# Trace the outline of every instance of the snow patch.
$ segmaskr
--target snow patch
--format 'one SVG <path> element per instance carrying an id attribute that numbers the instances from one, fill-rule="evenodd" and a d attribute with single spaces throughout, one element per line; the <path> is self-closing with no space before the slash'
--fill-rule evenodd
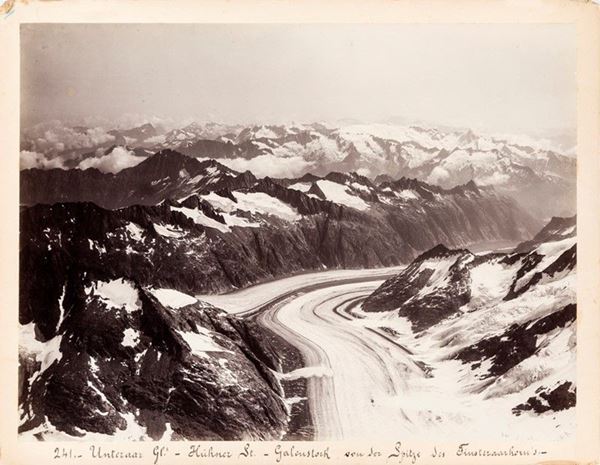
<path id="1" fill-rule="evenodd" d="M 209 202 L 213 207 L 230 214 L 238 210 L 253 213 L 275 216 L 287 221 L 294 221 L 300 219 L 301 216 L 296 209 L 276 198 L 261 192 L 250 192 L 246 193 L 235 191 L 233 194 L 237 202 L 225 197 L 220 196 L 214 192 L 201 197 Z"/>
<path id="2" fill-rule="evenodd" d="M 405 200 L 418 200 L 419 196 L 413 191 L 408 189 L 404 189 L 400 191 L 395 193 L 396 196 Z"/>
<path id="3" fill-rule="evenodd" d="M 180 238 L 184 235 L 183 231 L 171 225 L 166 225 L 158 224 L 154 223 L 154 228 L 158 234 L 164 237 L 176 238 Z"/>
<path id="4" fill-rule="evenodd" d="M 178 330 L 177 332 L 189 346 L 193 354 L 206 358 L 207 357 L 206 352 L 227 352 L 227 350 L 215 342 L 211 336 L 209 331 L 201 327 L 197 327 L 200 333 L 180 331 Z"/>
<path id="5" fill-rule="evenodd" d="M 137 224 L 130 222 L 128 222 L 125 227 L 131 238 L 137 241 L 138 241 L 142 240 L 143 232 L 143 231 Z"/>
<path id="6" fill-rule="evenodd" d="M 230 228 L 226 225 L 219 222 L 205 215 L 204 213 L 197 209 L 193 209 L 185 207 L 171 207 L 171 211 L 176 211 L 182 213 L 186 216 L 191 219 L 197 224 L 224 232 L 231 232 Z"/>
<path id="7" fill-rule="evenodd" d="M 364 200 L 357 196 L 353 195 L 348 191 L 346 186 L 327 180 L 318 180 L 316 183 L 327 199 L 335 203 L 343 205 L 363 211 L 369 209 L 369 205 Z"/>
<path id="8" fill-rule="evenodd" d="M 291 185 L 287 188 L 294 190 L 295 190 L 306 193 L 311 188 L 312 184 L 310 183 L 296 183 Z"/>
<path id="9" fill-rule="evenodd" d="M 122 343 L 123 346 L 128 347 L 135 347 L 139 343 L 140 335 L 138 331 L 134 329 L 130 328 L 128 328 L 124 330 L 124 335 Z"/>
<path id="10" fill-rule="evenodd" d="M 198 302 L 196 298 L 182 292 L 172 289 L 167 289 L 164 288 L 160 289 L 150 289 L 150 291 L 164 307 L 165 306 L 172 308 L 180 308 L 185 306 L 194 304 Z"/>
<path id="11" fill-rule="evenodd" d="M 26 325 L 21 325 L 19 339 L 19 349 L 23 352 L 34 356 L 36 361 L 41 365 L 39 370 L 35 372 L 29 380 L 30 385 L 49 368 L 53 364 L 62 359 L 62 353 L 60 347 L 62 339 L 62 335 L 57 335 L 45 342 L 39 341 L 35 336 L 35 324 L 31 322 Z"/>
<path id="12" fill-rule="evenodd" d="M 260 178 L 268 176 L 276 178 L 286 178 L 300 176 L 311 169 L 313 163 L 304 159 L 302 156 L 298 156 L 291 153 L 286 153 L 281 156 L 272 154 L 262 154 L 250 159 L 240 157 L 231 159 L 220 159 L 219 162 L 231 169 L 240 172 L 250 171 L 256 176 Z"/>
<path id="13" fill-rule="evenodd" d="M 501 298 L 507 293 L 513 278 L 516 268 L 503 265 L 499 263 L 483 263 L 470 269 L 471 285 L 471 296 L 472 302 L 486 302 L 495 299 Z"/>
<path id="14" fill-rule="evenodd" d="M 113 308 L 117 309 L 124 308 L 128 312 L 132 312 L 139 309 L 139 297 L 138 292 L 130 282 L 122 278 L 106 282 L 102 281 L 96 281 L 85 290 L 87 294 L 93 293 L 98 296 L 105 305 L 109 308 Z"/>

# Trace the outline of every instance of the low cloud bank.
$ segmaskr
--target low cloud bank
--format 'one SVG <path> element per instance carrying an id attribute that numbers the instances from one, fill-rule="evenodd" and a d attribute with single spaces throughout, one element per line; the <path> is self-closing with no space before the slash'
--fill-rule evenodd
<path id="1" fill-rule="evenodd" d="M 116 173 L 124 169 L 137 165 L 148 157 L 137 156 L 132 152 L 121 146 L 117 146 L 111 152 L 106 154 L 100 148 L 97 152 L 96 156 L 84 159 L 76 167 L 82 170 L 90 168 L 95 168 L 104 173 Z M 30 169 L 34 168 L 43 169 L 52 169 L 56 168 L 63 169 L 69 169 L 65 164 L 65 159 L 61 156 L 54 156 L 33 151 L 23 150 L 20 153 L 20 169 Z"/>
<path id="2" fill-rule="evenodd" d="M 49 158 L 47 155 L 34 151 L 22 150 L 20 153 L 20 169 L 29 169 L 33 168 L 50 169 L 58 168 L 65 169 L 64 160 L 60 157 Z"/>
<path id="3" fill-rule="evenodd" d="M 61 153 L 76 150 L 91 149 L 104 144 L 108 144 L 115 141 L 115 137 L 101 127 L 87 128 L 74 128 L 65 126 L 62 122 L 57 120 L 47 123 L 42 123 L 29 128 L 23 132 L 23 149 L 32 152 L 42 153 L 52 157 Z"/>
<path id="4" fill-rule="evenodd" d="M 284 158 L 269 154 L 265 154 L 249 159 L 240 158 L 228 159 L 217 159 L 220 163 L 234 170 L 241 172 L 248 170 L 258 177 L 298 177 L 312 169 L 313 163 L 304 160 L 301 156 Z"/>
<path id="5" fill-rule="evenodd" d="M 90 168 L 95 168 L 104 173 L 116 173 L 126 168 L 132 167 L 137 165 L 146 159 L 146 157 L 136 156 L 133 152 L 129 151 L 123 147 L 119 146 L 113 149 L 110 153 L 102 156 L 84 159 L 79 165 L 79 168 L 83 170 Z"/>

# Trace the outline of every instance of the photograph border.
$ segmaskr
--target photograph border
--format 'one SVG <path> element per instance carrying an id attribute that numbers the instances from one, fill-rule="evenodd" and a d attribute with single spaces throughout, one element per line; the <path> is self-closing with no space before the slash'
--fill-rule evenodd
<path id="1" fill-rule="evenodd" d="M 290 450 L 291 447 L 327 450 L 330 458 L 311 458 L 310 463 L 363 463 L 365 459 L 345 457 L 344 452 L 372 447 L 385 452 L 367 463 L 401 463 L 394 454 L 396 443 L 372 441 L 361 443 L 340 441 L 339 442 L 89 442 L 32 443 L 18 440 L 19 27 L 21 23 L 70 22 L 89 23 L 574 23 L 577 31 L 577 433 L 574 442 L 516 444 L 470 441 L 472 448 L 493 451 L 512 447 L 545 450 L 548 453 L 540 456 L 463 457 L 456 454 L 459 443 L 432 443 L 425 438 L 405 444 L 399 436 L 402 448 L 427 451 L 428 454 L 415 463 L 591 463 L 600 460 L 600 15 L 597 3 L 562 0 L 520 1 L 331 1 L 327 6 L 317 2 L 241 0 L 168 3 L 159 1 L 15 2 L 6 12 L 0 11 L 0 199 L 2 212 L 0 236 L 0 463 L 15 465 L 52 461 L 56 447 L 73 451 L 72 457 L 53 461 L 70 463 L 98 463 L 90 454 L 89 445 L 139 453 L 138 463 L 154 463 L 156 445 L 181 449 L 179 457 L 168 451 L 157 463 L 213 463 L 206 458 L 188 457 L 189 446 L 231 451 L 232 457 L 214 463 L 304 463 L 301 458 L 285 458 L 278 462 L 276 448 Z M 435 450 L 447 450 L 446 456 L 433 458 L 429 452 Z M 248 443 L 252 457 L 243 455 Z"/>

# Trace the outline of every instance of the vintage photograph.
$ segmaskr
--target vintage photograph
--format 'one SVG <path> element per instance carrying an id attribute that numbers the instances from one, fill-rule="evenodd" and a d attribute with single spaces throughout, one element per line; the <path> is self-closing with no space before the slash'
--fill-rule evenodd
<path id="1" fill-rule="evenodd" d="M 29 23 L 20 25 L 19 326 L 18 408 L 20 441 L 294 440 L 301 441 L 418 438 L 449 440 L 466 437 L 494 441 L 573 441 L 576 431 L 577 91 L 575 26 L 564 24 L 240 24 Z"/>

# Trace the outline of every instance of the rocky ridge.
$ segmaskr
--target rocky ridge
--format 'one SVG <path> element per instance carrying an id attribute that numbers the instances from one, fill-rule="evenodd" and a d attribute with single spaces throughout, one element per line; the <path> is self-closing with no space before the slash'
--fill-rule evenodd
<path id="1" fill-rule="evenodd" d="M 415 349 L 415 357 L 422 357 L 421 362 L 430 365 L 433 375 L 445 366 L 457 375 L 460 393 L 470 393 L 484 400 L 493 399 L 507 413 L 529 416 L 552 415 L 551 423 L 571 420 L 567 413 L 557 416 L 557 412 L 567 411 L 575 405 L 576 277 L 576 217 L 552 219 L 532 240 L 522 243 L 509 253 L 491 253 L 476 255 L 465 249 L 452 249 L 439 245 L 419 256 L 397 276 L 386 281 L 362 303 L 361 310 L 366 315 L 379 315 L 377 321 L 400 341 Z M 410 328 L 410 333 L 398 332 L 406 325 Z"/>

